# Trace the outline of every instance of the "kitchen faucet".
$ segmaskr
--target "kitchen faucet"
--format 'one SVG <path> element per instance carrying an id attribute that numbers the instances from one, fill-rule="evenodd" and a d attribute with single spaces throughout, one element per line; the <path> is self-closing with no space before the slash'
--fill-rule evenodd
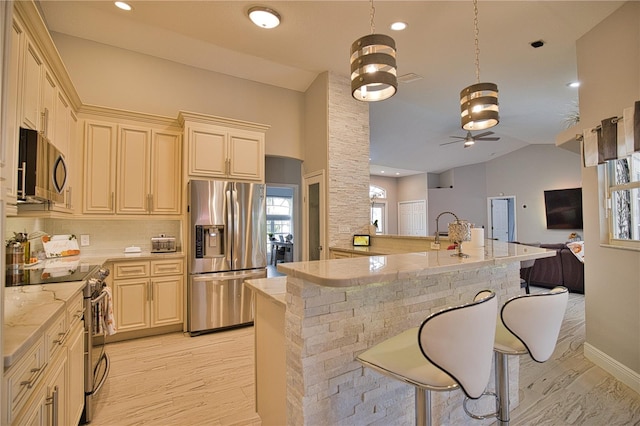
<path id="1" fill-rule="evenodd" d="M 440 213 L 436 218 L 436 232 L 435 239 L 434 243 L 439 245 L 440 244 L 439 231 L 439 219 L 442 215 L 446 214 L 450 214 L 454 216 L 456 220 L 456 222 L 460 222 L 460 219 L 452 212 L 447 211 Z"/>

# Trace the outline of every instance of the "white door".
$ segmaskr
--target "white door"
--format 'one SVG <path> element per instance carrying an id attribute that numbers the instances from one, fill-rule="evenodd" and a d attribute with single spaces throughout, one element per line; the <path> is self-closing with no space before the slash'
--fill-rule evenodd
<path id="1" fill-rule="evenodd" d="M 325 259 L 326 246 L 325 229 L 326 218 L 325 209 L 325 175 L 324 170 L 304 176 L 304 234 L 307 243 L 303 245 L 303 259 L 308 261 Z"/>
<path id="2" fill-rule="evenodd" d="M 491 199 L 491 238 L 501 241 L 509 241 L 509 217 L 508 200 L 504 199 Z"/>
<path id="3" fill-rule="evenodd" d="M 399 235 L 422 236 L 427 236 L 427 230 L 426 207 L 426 201 L 422 200 L 416 201 L 402 202 L 398 203 L 398 231 Z"/>

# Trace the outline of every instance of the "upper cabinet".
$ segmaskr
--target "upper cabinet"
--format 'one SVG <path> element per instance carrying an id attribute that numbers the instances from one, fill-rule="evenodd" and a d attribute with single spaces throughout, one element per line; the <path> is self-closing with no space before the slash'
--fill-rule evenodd
<path id="1" fill-rule="evenodd" d="M 84 161 L 85 167 L 83 212 L 91 214 L 176 215 L 181 214 L 182 150 L 182 132 L 177 128 L 140 122 L 133 124 L 130 120 L 100 121 L 88 118 L 85 122 Z"/>
<path id="2" fill-rule="evenodd" d="M 18 142 L 21 127 L 39 131 L 55 145 L 65 158 L 68 169 L 67 192 L 64 203 L 51 206 L 52 210 L 68 213 L 73 211 L 70 193 L 70 179 L 79 174 L 73 171 L 78 166 L 73 163 L 73 151 L 75 147 L 71 145 L 75 115 L 80 104 L 79 98 L 46 28 L 38 24 L 41 20 L 37 10 L 32 2 L 15 2 L 11 31 L 8 31 L 8 54 L 6 126 L 2 131 L 5 142 L 2 148 L 2 182 L 6 203 L 6 211 L 8 216 L 17 214 Z"/>
<path id="3" fill-rule="evenodd" d="M 237 180 L 264 182 L 265 146 L 265 133 L 269 126 L 194 113 L 181 112 L 179 119 L 184 128 L 184 132 L 186 140 L 186 166 L 189 177 L 222 178 Z"/>

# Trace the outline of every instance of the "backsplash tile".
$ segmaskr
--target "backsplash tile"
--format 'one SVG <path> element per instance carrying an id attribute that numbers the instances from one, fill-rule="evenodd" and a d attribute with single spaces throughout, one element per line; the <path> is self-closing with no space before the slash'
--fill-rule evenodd
<path id="1" fill-rule="evenodd" d="M 144 251 L 151 251 L 151 237 L 156 236 L 162 233 L 176 238 L 179 251 L 182 247 L 181 221 L 177 220 L 134 220 L 114 219 L 86 220 L 19 218 L 11 217 L 6 220 L 5 240 L 13 236 L 13 232 L 27 232 L 42 231 L 52 235 L 57 234 L 75 234 L 80 241 L 80 235 L 87 234 L 90 238 L 90 246 L 79 247 L 82 254 L 99 254 L 103 252 L 123 251 L 128 246 L 138 246 Z"/>

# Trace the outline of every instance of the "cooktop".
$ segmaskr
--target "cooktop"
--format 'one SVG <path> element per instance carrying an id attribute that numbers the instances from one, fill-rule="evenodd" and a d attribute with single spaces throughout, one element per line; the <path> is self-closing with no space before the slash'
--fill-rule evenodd
<path id="1" fill-rule="evenodd" d="M 32 285 L 39 284 L 49 284 L 78 281 L 82 281 L 88 277 L 99 265 L 93 265 L 81 264 L 71 268 L 49 268 L 44 266 L 27 268 L 14 272 L 7 271 L 6 278 L 6 286 Z"/>

